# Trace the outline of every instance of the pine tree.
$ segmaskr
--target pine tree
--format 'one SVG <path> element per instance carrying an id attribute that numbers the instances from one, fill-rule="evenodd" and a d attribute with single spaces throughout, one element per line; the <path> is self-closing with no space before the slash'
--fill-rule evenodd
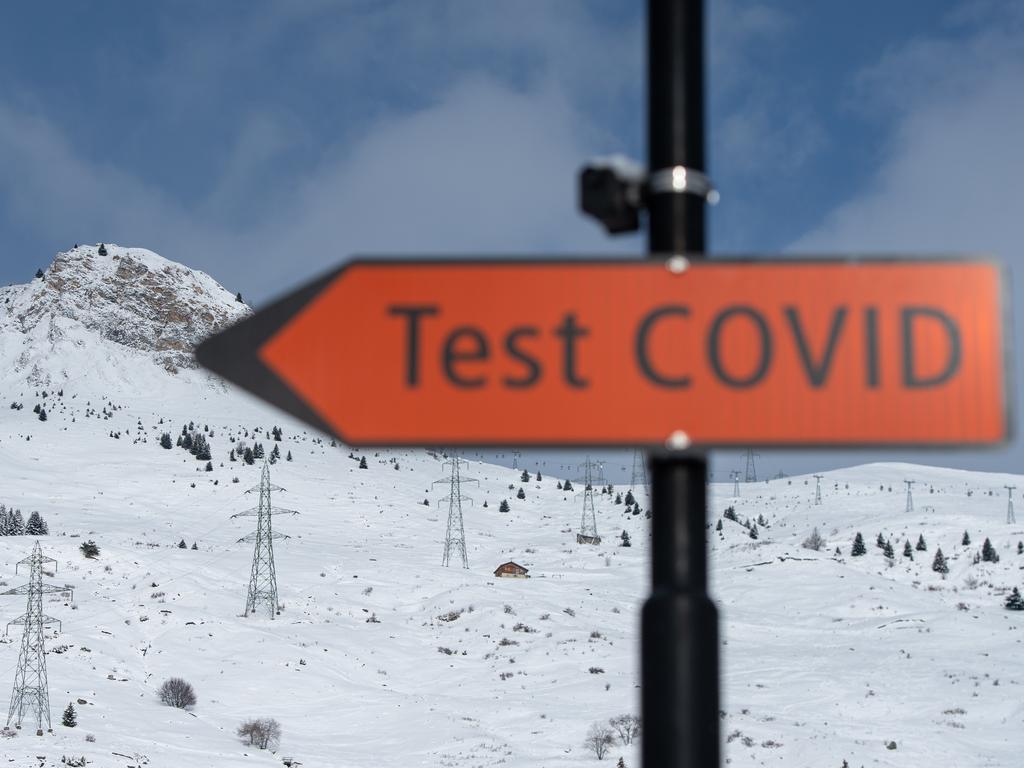
<path id="1" fill-rule="evenodd" d="M 194 442 L 193 437 L 191 433 L 187 433 L 181 437 L 181 447 L 187 451 L 192 452 Z"/>
<path id="2" fill-rule="evenodd" d="M 880 548 L 884 548 L 886 542 L 882 534 L 883 533 L 879 533 L 876 539 L 876 547 Z"/>
<path id="3" fill-rule="evenodd" d="M 198 550 L 198 547 L 196 542 L 195 541 L 191 547 L 192 550 Z"/>
<path id="4" fill-rule="evenodd" d="M 259 443 L 255 443 L 253 450 L 253 454 L 256 459 L 261 459 L 265 457 L 265 452 L 263 446 Z"/>
<path id="5" fill-rule="evenodd" d="M 622 493 L 620 493 L 615 496 L 614 504 L 622 504 L 623 502 L 623 498 L 621 494 Z"/>
<path id="6" fill-rule="evenodd" d="M 208 461 L 205 466 L 204 471 L 208 472 L 212 472 L 213 468 L 212 461 Z"/>
<path id="7" fill-rule="evenodd" d="M 624 498 L 624 503 L 627 505 L 632 505 L 635 503 L 635 499 L 633 495 L 631 490 L 627 490 L 626 494 Z"/>
<path id="8" fill-rule="evenodd" d="M 1024 541 L 1019 541 L 1018 543 L 1017 550 L 1018 554 L 1024 554 Z"/>
<path id="9" fill-rule="evenodd" d="M 1024 599 L 1022 597 L 1018 588 L 1014 587 L 1011 594 L 1008 598 L 1005 604 L 1006 609 L 1019 611 L 1024 611 Z"/>
<path id="10" fill-rule="evenodd" d="M 927 551 L 927 547 L 924 539 L 923 534 L 919 534 L 919 538 L 915 547 L 916 551 Z"/>
<path id="11" fill-rule="evenodd" d="M 965 530 L 962 538 L 962 542 L 961 542 L 963 546 L 968 546 L 971 544 L 971 540 L 969 536 L 969 533 Z"/>
<path id="12" fill-rule="evenodd" d="M 913 560 L 913 549 L 910 543 L 909 539 L 906 539 L 903 554 L 904 557 Z"/>
<path id="13" fill-rule="evenodd" d="M 160 441 L 160 446 L 165 449 L 171 449 L 173 446 L 170 435 L 166 432 L 162 434 Z"/>
<path id="14" fill-rule="evenodd" d="M 360 459 L 359 465 L 358 465 L 360 469 L 368 469 L 368 467 L 365 455 L 363 455 Z"/>
<path id="15" fill-rule="evenodd" d="M 98 545 L 96 545 L 94 541 L 89 540 L 80 544 L 80 550 L 85 557 L 91 559 L 97 558 L 100 552 Z"/>
<path id="16" fill-rule="evenodd" d="M 982 561 L 989 562 L 995 563 L 999 562 L 999 557 L 989 539 L 986 538 L 982 547 Z"/>
<path id="17" fill-rule="evenodd" d="M 631 547 L 631 540 L 628 532 L 624 529 L 621 535 L 621 547 Z"/>
<path id="18" fill-rule="evenodd" d="M 243 456 L 243 460 L 246 464 L 251 465 L 255 464 L 255 459 L 253 451 L 250 447 L 246 447 Z"/>
<path id="19" fill-rule="evenodd" d="M 507 500 L 502 500 L 499 506 L 499 512 L 506 513 L 510 512 L 510 507 Z"/>
<path id="20" fill-rule="evenodd" d="M 886 541 L 883 548 L 883 556 L 890 560 L 894 559 L 894 550 L 891 541 Z"/>
<path id="21" fill-rule="evenodd" d="M 12 532 L 11 534 L 16 536 L 25 535 L 26 532 L 25 525 L 20 509 L 13 512 L 11 528 Z"/>
<path id="22" fill-rule="evenodd" d="M 45 274 L 41 268 L 39 268 L 35 274 L 35 278 L 40 279 L 45 279 Z"/>
<path id="23" fill-rule="evenodd" d="M 525 499 L 526 497 L 524 489 L 521 486 L 518 490 L 517 494 L 517 498 L 520 499 Z"/>
<path id="24" fill-rule="evenodd" d="M 536 474 L 536 478 L 534 478 L 538 481 L 541 481 L 542 479 L 541 473 L 539 470 Z"/>
<path id="25" fill-rule="evenodd" d="M 38 416 L 38 420 L 43 421 L 47 421 L 47 413 L 45 409 L 46 408 L 41 408 L 39 413 Z"/>
<path id="26" fill-rule="evenodd" d="M 932 570 L 943 575 L 947 574 L 949 571 L 948 565 L 940 547 L 936 551 L 933 561 Z"/>
<path id="27" fill-rule="evenodd" d="M 230 452 L 229 457 L 229 461 L 233 462 L 237 461 L 236 456 L 234 449 L 233 448 Z"/>
<path id="28" fill-rule="evenodd" d="M 177 546 L 178 548 L 182 549 L 186 549 L 187 545 L 183 538 Z"/>
<path id="29" fill-rule="evenodd" d="M 857 531 L 851 550 L 851 556 L 862 556 L 866 554 L 866 546 L 861 533 Z"/>
<path id="30" fill-rule="evenodd" d="M 25 535 L 36 536 L 45 535 L 46 527 L 38 511 L 33 511 L 30 515 L 27 523 L 25 526 Z"/>
<path id="31" fill-rule="evenodd" d="M 528 471 L 524 469 L 521 476 L 521 482 L 525 483 L 530 481 L 530 476 Z"/>
<path id="32" fill-rule="evenodd" d="M 558 489 L 560 490 L 564 488 L 563 487 L 562 483 L 560 481 L 556 483 L 557 490 Z"/>
<path id="33" fill-rule="evenodd" d="M 98 255 L 103 256 L 107 256 L 108 252 L 105 246 L 102 242 L 99 246 L 98 251 Z"/>
<path id="34" fill-rule="evenodd" d="M 723 524 L 721 519 L 720 518 L 717 522 L 715 531 L 719 531 L 719 532 L 723 530 Z"/>
<path id="35" fill-rule="evenodd" d="M 239 303 L 244 303 L 242 296 L 240 292 L 236 293 L 235 301 Z"/>
<path id="36" fill-rule="evenodd" d="M 77 720 L 76 713 L 72 704 L 70 702 L 65 710 L 63 711 L 62 724 L 66 727 L 72 728 L 77 726 Z"/>
<path id="37" fill-rule="evenodd" d="M 572 491 L 573 487 L 570 481 L 568 479 L 563 483 L 562 488 L 565 491 Z"/>
<path id="38" fill-rule="evenodd" d="M 749 533 L 749 537 L 754 540 L 758 539 L 759 535 L 758 530 L 756 524 L 750 526 Z"/>
<path id="39" fill-rule="evenodd" d="M 292 457 L 290 450 L 287 452 L 286 459 L 286 460 L 290 462 L 293 460 Z"/>

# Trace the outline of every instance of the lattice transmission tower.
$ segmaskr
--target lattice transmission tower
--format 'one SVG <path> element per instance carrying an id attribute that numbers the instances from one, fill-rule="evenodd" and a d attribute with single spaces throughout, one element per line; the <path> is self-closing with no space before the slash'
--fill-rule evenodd
<path id="1" fill-rule="evenodd" d="M 460 559 L 463 567 L 468 569 L 468 557 L 465 536 L 462 507 L 463 502 L 472 503 L 472 499 L 461 492 L 462 483 L 479 482 L 475 479 L 463 477 L 460 468 L 467 463 L 454 451 L 450 451 L 448 460 L 444 462 L 444 466 L 451 466 L 450 476 L 437 480 L 432 484 L 449 483 L 449 494 L 437 502 L 441 504 L 448 503 L 448 515 L 442 565 L 448 567 L 454 554 Z"/>
<path id="2" fill-rule="evenodd" d="M 577 543 L 599 544 L 601 539 L 597 532 L 593 485 L 597 479 L 604 483 L 603 470 L 600 464 L 593 461 L 587 456 L 585 462 L 579 466 L 584 469 L 584 484 L 583 507 L 581 518 L 580 529 L 577 535 Z"/>
<path id="3" fill-rule="evenodd" d="M 1006 520 L 1007 524 L 1016 524 L 1015 516 L 1013 504 L 1012 495 L 1015 486 L 1004 486 L 1008 491 L 1008 497 L 1007 518 Z"/>
<path id="4" fill-rule="evenodd" d="M 273 539 L 288 539 L 287 535 L 274 531 L 272 521 L 274 514 L 284 514 L 297 515 L 298 512 L 273 506 L 271 500 L 272 492 L 285 491 L 282 487 L 271 484 L 270 479 L 269 462 L 263 462 L 260 485 L 249 489 L 246 493 L 259 492 L 259 506 L 231 515 L 232 519 L 247 516 L 257 516 L 257 527 L 255 531 L 239 539 L 238 542 L 254 542 L 254 553 L 244 615 L 248 617 L 252 613 L 263 612 L 272 619 L 277 615 L 279 603 L 273 547 Z"/>
<path id="5" fill-rule="evenodd" d="M 512 469 L 519 469 L 519 460 L 521 457 L 521 451 L 517 450 L 512 451 L 513 456 Z"/>
<path id="6" fill-rule="evenodd" d="M 630 490 L 635 500 L 636 497 L 636 489 L 638 485 L 642 487 L 645 494 L 645 499 L 649 499 L 649 493 L 647 473 L 646 458 L 645 453 L 638 449 L 634 449 L 633 455 L 631 479 L 630 484 Z"/>
<path id="7" fill-rule="evenodd" d="M 737 498 L 740 496 L 740 488 L 739 481 L 740 473 L 734 469 L 731 473 L 731 477 L 733 481 L 733 496 Z"/>
<path id="8" fill-rule="evenodd" d="M 815 498 L 814 505 L 821 505 L 822 501 L 821 484 L 822 475 L 815 474 L 814 477 L 816 480 L 816 485 Z"/>
<path id="9" fill-rule="evenodd" d="M 20 729 L 26 716 L 34 717 L 37 725 L 37 735 L 42 735 L 44 722 L 47 731 L 52 731 L 50 714 L 44 638 L 44 627 L 55 623 L 60 625 L 60 621 L 43 613 L 43 594 L 73 591 L 71 587 L 46 584 L 42 581 L 43 563 L 52 563 L 55 570 L 57 561 L 43 555 L 37 540 L 29 557 L 20 561 L 15 568 L 28 565 L 30 572 L 28 584 L 5 591 L 2 595 L 27 595 L 26 613 L 9 623 L 8 626 L 21 624 L 24 628 L 7 721 L 8 728 L 13 720 L 16 728 Z"/>
<path id="10" fill-rule="evenodd" d="M 906 484 L 907 488 L 906 502 L 905 513 L 908 514 L 912 513 L 914 508 L 913 506 L 912 485 L 917 482 L 913 480 L 905 480 L 904 483 Z"/>
<path id="11" fill-rule="evenodd" d="M 757 481 L 755 462 L 755 457 L 761 456 L 751 448 L 746 449 L 746 466 L 744 476 L 744 483 L 751 483 Z"/>

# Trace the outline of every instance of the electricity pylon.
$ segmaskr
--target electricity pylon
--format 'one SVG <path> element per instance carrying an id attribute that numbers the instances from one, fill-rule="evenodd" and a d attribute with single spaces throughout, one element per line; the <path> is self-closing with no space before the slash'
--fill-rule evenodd
<path id="1" fill-rule="evenodd" d="M 273 540 L 290 538 L 288 536 L 273 531 L 272 520 L 273 514 L 285 514 L 298 515 L 296 511 L 273 507 L 271 501 L 272 492 L 286 490 L 270 483 L 269 463 L 264 461 L 261 476 L 260 485 L 249 489 L 246 493 L 259 491 L 259 501 L 258 506 L 236 514 L 230 517 L 257 516 L 257 530 L 239 539 L 238 542 L 255 542 L 251 573 L 244 615 L 248 616 L 262 609 L 272 620 L 277 613 L 279 603 L 273 547 Z"/>
<path id="2" fill-rule="evenodd" d="M 908 514 L 913 512 L 912 485 L 917 481 L 911 480 L 906 480 L 903 482 L 907 485 L 906 507 L 904 512 Z"/>
<path id="3" fill-rule="evenodd" d="M 733 497 L 739 498 L 740 494 L 739 478 L 740 474 L 738 471 L 734 470 L 730 473 L 733 480 Z"/>
<path id="4" fill-rule="evenodd" d="M 511 453 L 513 453 L 513 458 L 512 469 L 519 469 L 519 460 L 521 456 L 521 452 L 519 450 L 515 450 Z"/>
<path id="5" fill-rule="evenodd" d="M 635 500 L 636 497 L 636 488 L 638 484 L 643 486 L 645 494 L 645 498 L 649 499 L 649 493 L 646 466 L 646 457 L 642 451 L 634 448 L 630 489 Z"/>
<path id="6" fill-rule="evenodd" d="M 434 481 L 435 484 L 448 482 L 449 486 L 449 495 L 439 500 L 439 504 L 448 503 L 449 507 L 445 542 L 442 560 L 442 566 L 450 566 L 453 553 L 457 554 L 461 560 L 463 568 L 468 568 L 468 557 L 466 544 L 462 510 L 463 501 L 472 503 L 472 499 L 462 494 L 461 489 L 462 482 L 479 482 L 472 478 L 462 478 L 460 466 L 466 463 L 455 451 L 449 451 L 450 458 L 443 465 L 451 467 L 450 477 Z"/>
<path id="7" fill-rule="evenodd" d="M 1012 497 L 1012 493 L 1016 486 L 1004 486 L 1008 491 L 1007 524 L 1016 524 Z"/>
<path id="8" fill-rule="evenodd" d="M 756 482 L 757 480 L 755 462 L 755 458 L 761 455 L 755 452 L 751 447 L 746 450 L 746 465 L 744 477 L 744 482 L 747 483 Z"/>
<path id="9" fill-rule="evenodd" d="M 820 482 L 823 476 L 816 474 L 814 476 L 816 480 L 815 505 L 821 505 L 822 501 L 821 486 Z"/>
<path id="10" fill-rule="evenodd" d="M 597 532 L 593 490 L 593 485 L 595 478 L 595 468 L 603 481 L 603 473 L 599 464 L 593 462 L 588 455 L 585 461 L 581 466 L 584 470 L 584 500 L 579 533 L 577 535 L 577 543 L 599 544 L 601 539 Z"/>
<path id="11" fill-rule="evenodd" d="M 42 580 L 42 570 L 44 562 L 52 563 L 55 570 L 57 561 L 52 558 L 44 557 L 37 540 L 29 557 L 20 561 L 15 568 L 26 564 L 30 569 L 29 583 L 3 592 L 3 595 L 27 595 L 26 613 L 9 623 L 8 628 L 13 624 L 22 624 L 24 628 L 7 721 L 7 727 L 14 720 L 16 728 L 20 729 L 26 714 L 34 715 L 37 725 L 37 735 L 42 735 L 44 721 L 48 732 L 52 730 L 49 705 L 48 686 L 44 640 L 44 627 L 55 623 L 60 625 L 60 621 L 43 614 L 42 598 L 45 593 L 72 592 L 70 587 L 44 584 Z"/>

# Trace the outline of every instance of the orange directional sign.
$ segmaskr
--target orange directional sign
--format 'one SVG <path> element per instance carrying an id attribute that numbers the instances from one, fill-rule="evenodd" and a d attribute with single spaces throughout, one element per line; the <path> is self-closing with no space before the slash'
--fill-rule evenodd
<path id="1" fill-rule="evenodd" d="M 944 260 L 850 261 L 686 261 L 678 258 L 665 261 L 363 261 L 348 264 L 201 344 L 196 354 L 202 365 L 340 439 L 357 445 L 664 445 L 881 446 L 994 444 L 1008 439 L 1007 342 L 1002 271 L 990 262 Z"/>

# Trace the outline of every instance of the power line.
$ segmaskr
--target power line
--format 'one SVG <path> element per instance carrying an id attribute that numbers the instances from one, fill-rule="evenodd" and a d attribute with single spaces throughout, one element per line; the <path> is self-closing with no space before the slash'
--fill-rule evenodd
<path id="1" fill-rule="evenodd" d="M 27 612 L 8 624 L 22 624 L 24 628 L 7 721 L 7 727 L 14 720 L 16 728 L 20 728 L 27 713 L 35 717 L 37 725 L 37 735 L 42 735 L 44 721 L 47 731 L 52 731 L 49 702 L 44 635 L 45 626 L 61 622 L 43 613 L 42 598 L 45 593 L 73 592 L 71 587 L 46 584 L 42 582 L 42 567 L 44 562 L 52 563 L 55 570 L 58 561 L 43 555 L 37 540 L 30 556 L 20 561 L 16 566 L 27 565 L 30 569 L 29 583 L 6 591 L 3 595 L 27 595 Z"/>
<path id="2" fill-rule="evenodd" d="M 257 530 L 238 540 L 240 542 L 255 542 L 253 559 L 244 615 L 248 616 L 260 609 L 267 613 L 272 620 L 277 614 L 279 603 L 273 548 L 273 540 L 290 538 L 283 534 L 274 532 L 272 526 L 273 513 L 297 515 L 296 511 L 272 507 L 271 492 L 286 490 L 270 483 L 269 463 L 265 460 L 262 469 L 260 486 L 251 488 L 248 492 L 259 490 L 259 503 L 257 507 L 232 515 L 232 518 L 247 516 L 257 516 Z"/>
<path id="3" fill-rule="evenodd" d="M 746 449 L 746 466 L 744 476 L 744 482 L 749 483 L 757 481 L 755 462 L 755 457 L 761 456 L 751 448 Z"/>
<path id="4" fill-rule="evenodd" d="M 466 464 L 465 460 L 459 458 L 455 451 L 450 451 L 448 460 L 442 466 L 451 466 L 450 477 L 434 481 L 435 484 L 448 482 L 449 488 L 449 495 L 440 500 L 438 504 L 447 502 L 449 507 L 444 547 L 442 561 L 442 565 L 448 567 L 451 561 L 453 553 L 458 556 L 464 568 L 468 569 L 468 559 L 462 509 L 462 505 L 464 501 L 472 503 L 472 499 L 462 494 L 461 489 L 462 482 L 478 482 L 472 478 L 463 478 L 461 474 L 461 466 Z"/>
<path id="5" fill-rule="evenodd" d="M 585 462 L 579 466 L 584 467 L 584 496 L 583 509 L 581 517 L 580 529 L 577 535 L 577 543 L 599 544 L 601 539 L 597 531 L 593 487 L 595 468 L 598 473 L 602 473 L 600 465 L 592 461 L 588 455 Z"/>

